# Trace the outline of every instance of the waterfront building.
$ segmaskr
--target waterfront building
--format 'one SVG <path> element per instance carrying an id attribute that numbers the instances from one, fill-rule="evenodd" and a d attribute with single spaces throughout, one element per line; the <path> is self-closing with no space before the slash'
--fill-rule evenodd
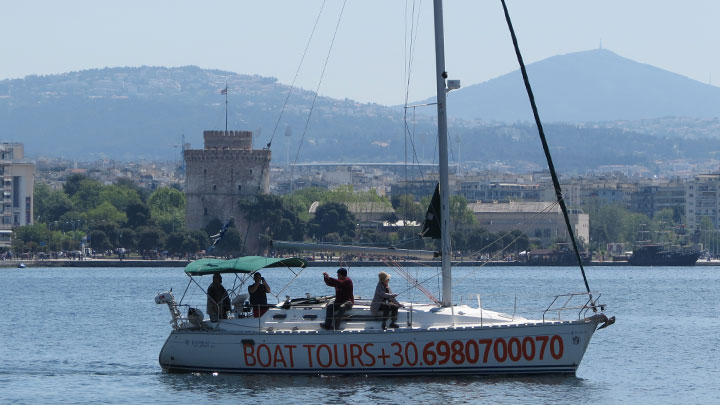
<path id="1" fill-rule="evenodd" d="M 477 202 L 468 204 L 468 208 L 472 211 L 480 226 L 493 233 L 514 231 L 518 230 L 527 235 L 530 241 L 538 244 L 543 247 L 547 247 L 558 241 L 568 242 L 569 238 L 563 216 L 558 204 L 551 202 L 524 202 L 490 203 Z M 569 209 L 569 218 L 575 233 L 576 239 L 582 243 L 589 243 L 589 215 L 578 209 Z"/>
<path id="2" fill-rule="evenodd" d="M 634 212 L 640 213 L 652 218 L 659 212 L 665 209 L 670 209 L 674 212 L 684 211 L 686 202 L 685 191 L 685 185 L 677 179 L 667 182 L 645 184 L 641 183 L 637 185 L 637 190 L 630 195 L 630 200 L 629 209 Z"/>
<path id="3" fill-rule="evenodd" d="M 685 206 L 686 222 L 689 229 L 698 229 L 706 217 L 712 224 L 714 229 L 718 229 L 720 222 L 720 195 L 718 194 L 720 190 L 720 173 L 704 174 L 697 175 L 687 182 L 685 187 L 686 195 L 686 202 Z"/>
<path id="4" fill-rule="evenodd" d="M 511 183 L 489 182 L 470 179 L 468 180 L 458 180 L 460 193 L 466 200 L 470 201 L 491 202 L 495 201 L 502 202 L 507 202 L 515 200 L 530 201 L 540 201 L 541 189 L 539 184 L 527 184 Z"/>
<path id="5" fill-rule="evenodd" d="M 34 164 L 24 159 L 24 147 L 22 143 L 0 143 L 0 175 L 2 179 L 0 186 L 2 193 L 2 204 L 0 204 L 0 247 L 10 247 L 12 229 L 18 226 L 33 225 L 33 212 Z"/>

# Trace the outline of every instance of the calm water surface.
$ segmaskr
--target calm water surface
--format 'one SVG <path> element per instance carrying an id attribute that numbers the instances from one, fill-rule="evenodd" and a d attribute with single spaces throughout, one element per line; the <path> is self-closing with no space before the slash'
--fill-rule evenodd
<path id="1" fill-rule="evenodd" d="M 603 292 L 602 301 L 608 304 L 608 313 L 617 317 L 615 326 L 596 332 L 576 376 L 502 377 L 429 377 L 395 378 L 361 377 L 246 376 L 163 373 L 156 358 L 170 330 L 168 307 L 154 304 L 155 294 L 173 287 L 178 298 L 188 283 L 182 269 L 75 269 L 53 268 L 0 269 L 4 287 L 0 300 L 3 310 L 0 337 L 0 403 L 43 403 L 232 403 L 255 401 L 274 403 L 382 403 L 421 402 L 474 403 L 720 403 L 720 334 L 718 330 L 720 267 L 674 268 L 591 267 L 586 269 L 592 290 Z M 455 301 L 476 302 L 475 293 L 480 292 L 486 308 L 512 311 L 517 293 L 519 313 L 537 318 L 555 294 L 584 291 L 579 269 L 571 268 L 455 268 Z M 289 295 L 332 294 L 322 282 L 322 269 L 306 269 L 287 290 Z M 356 286 L 356 294 L 368 298 L 374 290 L 378 268 L 351 268 L 350 275 Z M 280 291 L 291 278 L 269 269 L 263 274 L 275 291 Z M 409 269 L 421 280 L 433 276 L 436 268 Z M 397 293 L 405 290 L 406 282 L 394 273 L 391 285 Z M 401 294 L 403 300 L 426 298 L 412 291 Z M 189 298 L 204 309 L 201 295 L 192 292 Z M 438 282 L 433 278 L 427 285 L 432 292 L 438 292 Z M 225 285 L 232 284 L 231 276 L 225 276 Z"/>

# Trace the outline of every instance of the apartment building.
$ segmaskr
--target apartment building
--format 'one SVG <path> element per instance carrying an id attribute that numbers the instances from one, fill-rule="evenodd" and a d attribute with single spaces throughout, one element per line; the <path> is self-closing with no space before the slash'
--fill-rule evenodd
<path id="1" fill-rule="evenodd" d="M 33 224 L 33 210 L 34 164 L 24 159 L 24 146 L 20 143 L 0 143 L 0 174 L 2 181 L 0 188 L 2 192 L 2 204 L 0 204 L 0 247 L 9 247 L 11 242 L 11 234 L 14 227 Z"/>

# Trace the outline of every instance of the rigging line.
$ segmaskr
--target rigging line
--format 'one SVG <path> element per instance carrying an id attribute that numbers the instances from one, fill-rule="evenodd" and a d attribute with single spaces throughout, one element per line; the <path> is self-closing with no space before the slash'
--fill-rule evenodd
<path id="1" fill-rule="evenodd" d="M 273 140 L 282 118 L 284 112 L 288 103 L 288 101 L 297 79 L 313 37 L 325 5 L 326 1 L 327 0 L 323 0 L 305 48 L 299 63 L 292 82 L 286 96 L 276 123 L 267 146 L 269 149 Z"/>
<path id="2" fill-rule="evenodd" d="M 478 267 L 480 268 L 485 267 L 489 262 L 494 260 L 502 254 L 506 250 L 507 246 L 511 245 L 523 236 L 522 232 L 506 246 L 501 249 L 492 256 L 488 261 L 484 262 L 479 266 L 473 266 L 471 272 L 465 276 L 454 280 L 454 285 L 456 285 L 460 282 L 468 279 L 472 276 L 474 276 L 476 272 Z M 510 234 L 511 231 L 508 232 L 494 241 L 490 244 L 488 246 L 494 245 L 497 241 L 502 239 L 505 235 Z M 484 248 L 479 251 L 474 254 L 476 254 L 480 252 L 486 248 Z"/>
<path id="3" fill-rule="evenodd" d="M 418 6 L 417 17 L 415 15 L 415 1 L 413 1 L 411 20 L 411 28 L 409 36 L 410 40 L 410 44 L 407 48 L 407 28 L 406 31 L 406 47 L 405 52 L 409 52 L 409 57 L 406 55 L 406 60 L 407 64 L 405 68 L 406 81 L 405 94 L 405 107 L 408 107 L 409 94 L 409 90 L 412 71 L 412 66 L 415 52 L 415 48 L 417 41 L 417 37 L 420 13 L 420 6 L 422 2 Z M 416 24 L 416 17 L 418 22 Z"/>
<path id="4" fill-rule="evenodd" d="M 347 0 L 344 0 L 339 14 L 338 19 L 328 51 L 315 92 L 301 138 L 291 171 L 290 179 L 292 185 L 292 174 L 294 166 L 297 162 L 299 155 L 300 149 L 304 141 L 304 137 L 305 137 L 318 95 L 318 94 L 327 66 L 332 50 L 345 8 Z"/>
<path id="5" fill-rule="evenodd" d="M 290 89 L 289 89 L 279 117 L 270 140 L 267 145 L 267 149 L 269 149 L 273 140 L 284 110 L 287 103 L 305 57 L 325 5 L 325 0 L 324 0 L 322 4 L 312 30 L 302 57 L 297 69 Z M 316 91 L 306 124 L 294 163 L 296 163 L 300 148 L 302 144 L 315 101 L 317 97 L 317 91 Z M 248 219 L 248 222 L 240 251 L 242 255 L 247 244 L 247 239 L 250 232 L 252 221 Z M 259 194 L 265 169 L 264 164 L 258 180 L 257 190 L 257 194 Z M 335 37 L 345 5 L 343 2 L 343 7 L 340 14 L 333 38 L 333 44 Z M 290 174 L 290 189 L 292 192 L 292 183 L 294 164 Z M 323 71 L 323 76 L 332 47 L 332 42 L 330 47 Z M 320 82 L 323 80 L 321 75 Z M 320 83 L 318 83 L 318 88 L 319 90 Z"/>
<path id="6" fill-rule="evenodd" d="M 563 198 L 559 181 L 552 160 L 534 97 L 530 84 L 527 72 L 520 51 L 517 39 L 511 21 L 505 0 L 501 0 L 505 16 L 521 71 L 537 127 L 553 182 L 557 199 L 560 205 L 573 246 L 578 264 L 580 268 L 585 286 L 590 298 L 590 302 L 593 303 L 593 299 L 582 262 L 575 237 L 569 218 L 568 211 Z M 594 305 L 592 305 L 593 311 L 597 311 Z"/>
<path id="7" fill-rule="evenodd" d="M 416 129 L 416 116 L 415 111 L 416 107 L 412 107 L 413 109 L 413 114 L 412 119 L 413 125 L 411 133 L 406 123 L 406 135 L 410 141 L 414 158 L 413 162 L 418 164 L 417 168 L 421 179 L 424 180 L 424 174 L 422 168 L 419 164 L 421 163 L 417 154 L 417 149 L 415 141 Z"/>
<path id="8" fill-rule="evenodd" d="M 413 287 L 425 294 L 427 297 L 437 305 L 440 305 L 440 301 L 434 296 L 425 288 L 417 283 L 417 279 L 414 278 L 400 263 L 395 260 L 389 258 L 384 262 L 387 266 L 391 267 Z"/>
<path id="9" fill-rule="evenodd" d="M 413 238 L 408 239 L 395 243 L 394 246 L 402 246 L 422 240 L 422 238 L 418 236 L 414 236 Z"/>
<path id="10" fill-rule="evenodd" d="M 405 290 L 404 290 L 397 294 L 402 294 L 412 289 L 416 289 L 419 286 L 421 286 L 427 282 L 432 280 L 434 279 L 439 280 L 439 276 L 441 275 L 440 271 L 438 271 L 436 266 L 436 274 L 425 279 L 421 281 L 418 281 L 415 283 L 410 287 Z M 431 266 L 423 264 L 424 263 L 417 263 L 418 265 L 427 267 L 431 267 Z M 438 289 L 440 289 L 440 286 L 438 282 Z"/>
<path id="11" fill-rule="evenodd" d="M 417 40 L 420 13 L 421 7 L 421 0 L 417 8 L 417 15 L 415 12 L 416 8 L 415 6 L 416 2 L 414 0 L 411 15 L 411 25 L 410 34 L 408 35 L 406 30 L 405 42 L 406 62 L 405 72 L 406 78 L 404 108 L 403 118 L 406 138 L 409 138 L 412 146 L 414 159 L 419 162 L 413 136 L 415 132 L 415 108 L 413 105 L 413 130 L 411 132 L 408 126 L 407 119 L 407 115 L 410 83 L 412 75 L 412 68 Z M 407 45 L 407 39 L 409 35 L 410 41 L 410 46 Z M 407 159 L 407 153 L 406 151 L 405 159 Z M 409 49 L 409 58 L 407 55 Z M 407 9 L 407 1 L 406 3 L 406 11 Z M 407 10 L 405 14 L 407 17 Z"/>
<path id="12" fill-rule="evenodd" d="M 294 276 L 291 280 L 289 280 L 287 284 L 276 294 L 272 294 L 270 295 L 274 295 L 277 301 L 280 302 L 280 295 L 282 295 L 288 288 L 300 275 L 305 269 L 306 268 L 300 268 L 300 269 L 297 274 L 293 272 Z M 292 271 L 288 266 L 288 269 Z"/>

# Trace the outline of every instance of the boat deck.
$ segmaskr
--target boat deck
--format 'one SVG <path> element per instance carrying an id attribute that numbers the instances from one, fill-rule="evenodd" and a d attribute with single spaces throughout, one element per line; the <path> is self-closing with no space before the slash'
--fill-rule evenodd
<path id="1" fill-rule="evenodd" d="M 457 328 L 492 327 L 543 324 L 551 323 L 554 321 L 542 320 L 531 320 L 517 316 L 461 305 L 450 307 L 439 307 L 429 304 L 404 304 L 407 305 L 399 310 L 397 322 L 399 326 L 398 330 L 410 330 L 444 328 Z M 230 318 L 215 322 L 205 319 L 200 327 L 183 319 L 181 328 L 212 330 L 231 332 L 263 331 L 268 332 L 326 332 L 321 326 L 325 319 L 326 303 L 315 303 L 284 307 L 280 304 L 271 308 L 261 317 L 255 319 L 251 313 L 234 314 Z M 341 331 L 382 331 L 382 315 L 371 315 L 369 302 L 356 302 L 352 309 L 347 311 L 340 327 Z"/>

